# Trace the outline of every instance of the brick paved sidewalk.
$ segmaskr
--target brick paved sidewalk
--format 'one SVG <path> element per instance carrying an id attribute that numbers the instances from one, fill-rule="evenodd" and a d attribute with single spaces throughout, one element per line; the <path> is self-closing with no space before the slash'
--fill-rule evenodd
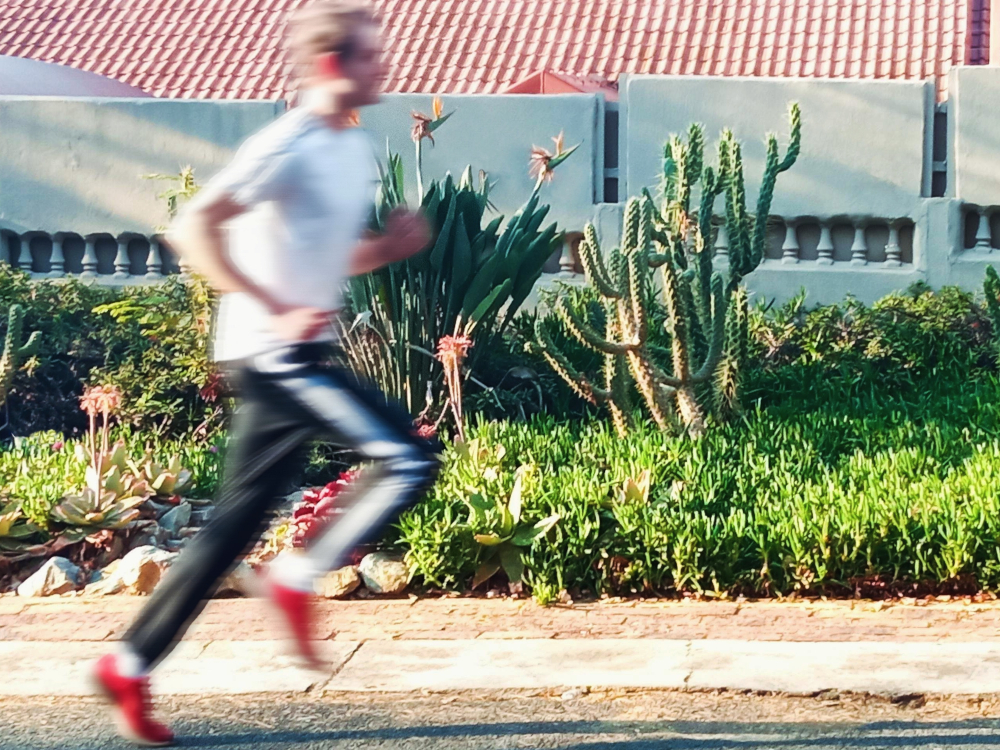
<path id="1" fill-rule="evenodd" d="M 644 638 L 685 640 L 722 639 L 753 641 L 942 641 L 947 642 L 1000 641 L 1000 603 L 976 604 L 959 602 L 912 605 L 847 601 L 810 603 L 602 602 L 541 607 L 528 600 L 497 600 L 459 598 L 322 601 L 321 638 L 345 641 L 390 640 Z M 0 641 L 98 641 L 115 639 L 145 600 L 135 597 L 23 599 L 4 595 L 0 599 Z M 226 599 L 211 601 L 187 637 L 199 641 L 266 640 L 282 638 L 264 601 L 252 599 Z"/>

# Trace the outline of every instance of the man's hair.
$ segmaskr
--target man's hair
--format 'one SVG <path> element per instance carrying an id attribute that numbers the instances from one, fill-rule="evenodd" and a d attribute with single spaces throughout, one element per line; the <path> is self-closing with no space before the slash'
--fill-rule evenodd
<path id="1" fill-rule="evenodd" d="M 375 15 L 371 4 L 365 0 L 313 0 L 292 15 L 289 26 L 289 48 L 293 63 L 301 69 L 307 66 L 318 55 L 334 52 L 347 59 L 355 51 L 357 30 L 365 24 L 375 22 Z"/>

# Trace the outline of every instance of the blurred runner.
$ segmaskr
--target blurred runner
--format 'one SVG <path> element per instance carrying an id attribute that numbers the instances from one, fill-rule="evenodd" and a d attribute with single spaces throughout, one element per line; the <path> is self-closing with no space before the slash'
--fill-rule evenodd
<path id="1" fill-rule="evenodd" d="M 180 555 L 115 652 L 100 659 L 94 669 L 96 681 L 116 706 L 121 734 L 140 744 L 160 746 L 173 742 L 171 730 L 152 719 L 148 672 L 173 648 L 223 578 L 262 533 L 267 513 L 302 467 L 306 441 L 320 434 L 351 449 L 371 466 L 352 483 L 346 511 L 316 538 L 304 554 L 281 559 L 266 575 L 266 590 L 294 637 L 301 655 L 314 667 L 322 666 L 311 645 L 311 599 L 315 577 L 339 566 L 356 546 L 376 537 L 398 512 L 412 505 L 433 482 L 438 462 L 431 445 L 414 436 L 408 415 L 356 381 L 349 373 L 320 364 L 333 347 L 331 319 L 340 305 L 345 279 L 406 258 L 430 243 L 429 229 L 421 215 L 397 211 L 389 220 L 384 236 L 362 239 L 372 206 L 377 178 L 374 150 L 367 134 L 353 124 L 352 112 L 377 101 L 385 75 L 377 23 L 370 5 L 359 0 L 317 0 L 295 14 L 290 27 L 290 49 L 300 70 L 302 104 L 247 140 L 234 159 L 182 212 L 168 236 L 171 246 L 222 294 L 214 340 L 214 357 L 233 379 L 242 402 L 234 417 L 225 478 L 211 522 Z"/>

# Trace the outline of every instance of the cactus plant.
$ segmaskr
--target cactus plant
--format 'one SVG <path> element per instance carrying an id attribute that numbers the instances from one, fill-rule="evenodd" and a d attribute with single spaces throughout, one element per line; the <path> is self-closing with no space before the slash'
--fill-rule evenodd
<path id="1" fill-rule="evenodd" d="M 587 225 L 580 247 L 581 261 L 590 285 L 602 296 L 606 312 L 603 333 L 573 311 L 562 295 L 553 304 L 555 315 L 568 332 L 586 346 L 604 354 L 604 389 L 594 385 L 590 377 L 577 371 L 554 344 L 541 317 L 536 324 L 537 350 L 578 395 L 593 403 L 606 404 L 619 434 L 626 435 L 631 417 L 630 392 L 637 389 L 656 423 L 664 430 L 686 429 L 693 437 L 704 434 L 708 409 L 724 414 L 738 402 L 739 373 L 747 351 L 747 293 L 740 283 L 763 259 L 767 219 L 778 174 L 792 167 L 800 150 L 801 116 L 797 105 L 791 105 L 791 136 L 785 157 L 780 159 L 777 138 L 768 136 L 765 169 L 755 216 L 747 213 L 741 149 L 731 131 L 724 131 L 719 143 L 718 170 L 704 164 L 704 134 L 701 126 L 692 125 L 686 141 L 674 135 L 665 146 L 659 208 L 648 190 L 626 204 L 621 247 L 602 253 L 594 224 Z M 671 346 L 669 369 L 654 356 L 650 339 L 650 323 L 654 294 L 651 273 L 659 268 L 667 328 Z M 728 280 L 713 268 L 714 208 L 719 196 L 725 197 L 725 219 L 730 245 Z M 697 211 L 691 207 L 696 187 L 701 195 Z"/>
<path id="2" fill-rule="evenodd" d="M 40 342 L 40 332 L 33 332 L 26 343 L 22 345 L 21 340 L 23 325 L 24 311 L 20 305 L 14 304 L 9 308 L 7 329 L 2 356 L 0 356 L 0 406 L 5 402 L 15 374 L 23 362 L 25 358 L 32 356 L 37 350 Z"/>

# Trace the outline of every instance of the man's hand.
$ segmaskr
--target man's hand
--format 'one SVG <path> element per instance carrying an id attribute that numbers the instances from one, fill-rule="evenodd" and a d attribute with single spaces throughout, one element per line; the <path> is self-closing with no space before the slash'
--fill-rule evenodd
<path id="1" fill-rule="evenodd" d="M 350 275 L 354 276 L 361 275 L 390 264 L 404 260 L 427 247 L 432 238 L 430 227 L 422 213 L 413 213 L 401 208 L 395 208 L 386 219 L 385 231 L 380 235 L 371 235 L 358 244 L 351 259 Z"/>
<path id="2" fill-rule="evenodd" d="M 272 312 L 271 321 L 272 329 L 281 339 L 292 342 L 308 341 L 313 339 L 322 332 L 332 319 L 335 313 L 331 311 L 310 307 L 289 307 Z"/>
<path id="3" fill-rule="evenodd" d="M 387 218 L 384 236 L 384 240 L 389 247 L 394 260 L 402 260 L 411 256 L 427 247 L 431 239 L 431 233 L 429 225 L 422 213 L 414 213 L 400 208 L 393 210 Z"/>

